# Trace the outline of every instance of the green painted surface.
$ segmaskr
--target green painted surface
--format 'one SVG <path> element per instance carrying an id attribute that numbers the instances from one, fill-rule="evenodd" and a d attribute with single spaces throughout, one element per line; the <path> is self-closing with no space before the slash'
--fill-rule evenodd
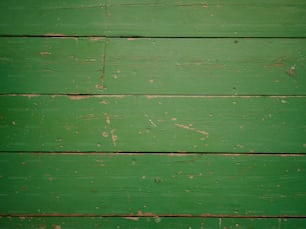
<path id="1" fill-rule="evenodd" d="M 103 73 L 104 47 L 104 40 L 95 38 L 84 39 L 80 38 L 10 38 L 0 38 L 0 73 L 1 77 L 0 92 L 3 93 L 83 93 L 98 93 L 102 85 L 101 77 Z"/>
<path id="2" fill-rule="evenodd" d="M 105 0 L 70 0 L 66 1 L 58 0 L 48 1 L 30 0 L 26 1 L 16 0 L 10 1 L 1 1 L 0 6 L 0 35 L 59 35 L 63 34 L 76 35 L 100 35 L 104 34 L 105 26 Z"/>
<path id="3" fill-rule="evenodd" d="M 106 19 L 107 26 L 105 31 L 106 35 L 150 36 L 191 37 L 278 37 L 304 37 L 306 34 L 306 4 L 304 0 L 272 0 L 268 1 L 262 0 L 231 0 L 233 1 L 223 0 L 216 1 L 210 0 L 205 1 L 199 0 L 188 0 L 152 1 L 148 0 L 144 2 L 136 0 L 127 1 L 123 0 L 109 0 L 110 5 L 107 9 L 107 15 Z"/>
<path id="4" fill-rule="evenodd" d="M 0 35 L 40 35 L 51 34 L 117 36 L 148 36 L 193 37 L 197 36 L 204 37 L 300 37 L 306 36 L 306 4 L 304 0 L 283 0 L 257 1 L 253 0 L 215 1 L 188 0 L 154 1 L 118 0 L 62 1 L 41 1 L 33 0 L 29 1 L 14 0 L 10 1 L 3 1 L 0 5 Z"/>
<path id="5" fill-rule="evenodd" d="M 5 151 L 65 151 L 136 152 L 204 152 L 279 153 L 306 153 L 305 139 L 306 135 L 305 121 L 306 117 L 306 97 L 229 97 L 173 96 L 44 96 L 29 95 L 17 96 L 9 95 L 0 97 L 0 150 Z"/>
<path id="6" fill-rule="evenodd" d="M 225 215 L 248 216 L 305 216 L 306 206 L 306 184 L 305 180 L 306 172 L 306 156 L 270 156 L 254 155 L 250 156 L 236 155 L 197 155 L 123 154 L 34 154 L 2 153 L 0 160 L 0 203 L 0 214 L 53 214 L 57 215 L 66 214 L 85 214 L 139 216 L 187 215 L 191 216 L 212 215 L 221 216 Z"/>
<path id="7" fill-rule="evenodd" d="M 109 39 L 107 45 L 106 65 L 104 77 L 104 93 L 117 94 L 159 94 L 240 95 L 305 95 L 306 87 L 306 45 L 306 39 L 134 39 Z"/>
<path id="8" fill-rule="evenodd" d="M 290 228 L 299 229 L 304 229 L 306 224 L 306 219 L 245 219 L 237 218 L 233 219 L 223 218 L 207 219 L 180 217 L 171 218 L 159 217 L 141 218 L 137 217 L 117 218 L 93 217 L 89 218 L 79 217 L 71 217 L 67 218 L 63 217 L 56 217 L 48 218 L 44 217 L 34 218 L 20 217 L 22 218 L 0 218 L 0 229 L 31 229 L 35 228 L 44 229 L 76 229 L 93 228 L 116 229 L 180 229 L 214 229 L 218 228 L 235 229 L 280 229 L 278 228 L 286 229 Z"/>
<path id="9" fill-rule="evenodd" d="M 0 160 L 0 228 L 37 228 L 41 229 L 86 228 L 223 228 L 276 228 L 306 228 L 306 185 L 305 181 L 306 125 L 306 55 L 306 2 L 302 0 L 241 1 L 157 0 L 107 0 L 29 1 L 12 0 L 0 2 Z M 167 152 L 193 152 L 197 154 L 167 154 Z M 112 154 L 119 151 L 131 152 L 135 154 Z M 143 36 L 147 39 L 126 38 Z M 37 150 L 44 153 L 30 153 Z M 66 94 L 85 94 L 72 96 Z M 269 155 L 260 153 L 277 153 Z"/>
<path id="10" fill-rule="evenodd" d="M 306 87 L 306 60 L 306 43 L 304 39 L 138 39 L 134 40 L 122 39 L 107 39 L 107 44 L 104 48 L 105 39 L 93 38 L 0 38 L 0 72 L 2 79 L 0 86 L 0 93 L 33 93 L 48 94 L 52 93 L 101 94 L 181 94 L 222 95 L 305 95 Z M 105 47 L 107 52 L 106 58 L 104 61 L 104 51 Z"/>

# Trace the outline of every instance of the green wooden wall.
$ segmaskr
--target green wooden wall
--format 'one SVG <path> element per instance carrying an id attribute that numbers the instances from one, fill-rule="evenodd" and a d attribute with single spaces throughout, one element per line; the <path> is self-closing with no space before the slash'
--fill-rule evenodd
<path id="1" fill-rule="evenodd" d="M 0 229 L 25 228 L 51 229 L 96 228 L 118 229 L 122 228 L 251 229 L 306 229 L 306 11 L 306 0 L 234 0 L 230 1 L 174 0 L 104 0 L 10 1 L 0 1 Z"/>

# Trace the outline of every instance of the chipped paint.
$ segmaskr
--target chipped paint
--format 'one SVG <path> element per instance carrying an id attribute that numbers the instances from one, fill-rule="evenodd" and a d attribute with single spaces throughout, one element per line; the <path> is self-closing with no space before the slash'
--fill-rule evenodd
<path id="1" fill-rule="evenodd" d="M 105 122 L 109 125 L 111 124 L 110 116 L 106 113 L 104 113 L 105 118 Z"/>
<path id="2" fill-rule="evenodd" d="M 124 217 L 122 218 L 134 221 L 139 221 L 139 217 Z"/>
<path id="3" fill-rule="evenodd" d="M 71 100 L 77 100 L 88 99 L 92 97 L 88 95 L 68 95 L 68 98 Z"/>
<path id="4" fill-rule="evenodd" d="M 112 141 L 114 146 L 118 146 L 117 145 L 118 136 L 115 134 L 115 130 L 113 129 L 112 128 L 111 133 Z"/>
<path id="5" fill-rule="evenodd" d="M 151 118 L 147 115 L 149 114 L 145 114 L 145 116 L 148 120 L 152 127 L 157 127 L 157 125 L 151 120 L 153 119 L 149 119 Z"/>
<path id="6" fill-rule="evenodd" d="M 102 131 L 102 136 L 106 138 L 109 136 L 108 132 L 104 131 L 103 133 Z"/>
<path id="7" fill-rule="evenodd" d="M 51 52 L 43 51 L 45 52 L 40 52 L 40 55 L 43 56 L 47 56 L 53 54 Z"/>
<path id="8" fill-rule="evenodd" d="M 177 126 L 184 129 L 191 131 L 196 132 L 203 135 L 207 136 L 209 135 L 208 132 L 201 130 L 199 130 L 195 128 L 193 128 L 189 126 L 181 124 L 174 124 Z"/>

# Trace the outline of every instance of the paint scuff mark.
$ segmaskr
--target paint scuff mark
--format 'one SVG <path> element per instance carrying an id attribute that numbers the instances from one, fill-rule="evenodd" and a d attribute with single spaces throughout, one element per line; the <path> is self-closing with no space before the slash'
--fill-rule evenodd
<path id="1" fill-rule="evenodd" d="M 97 83 L 96 88 L 100 90 L 104 90 L 104 86 L 99 84 L 98 85 Z"/>
<path id="2" fill-rule="evenodd" d="M 42 56 L 46 56 L 51 55 L 51 52 L 40 52 L 41 57 Z"/>
<path id="3" fill-rule="evenodd" d="M 152 127 L 157 127 L 157 126 L 152 120 L 151 118 L 150 120 L 150 117 L 146 114 L 145 113 L 145 117 L 148 118 L 148 120 L 150 123 Z"/>
<path id="4" fill-rule="evenodd" d="M 106 113 L 104 113 L 105 119 L 107 124 L 110 125 L 111 123 L 109 115 Z"/>
<path id="5" fill-rule="evenodd" d="M 208 136 L 208 132 L 201 130 L 199 130 L 195 128 L 193 128 L 189 126 L 181 124 L 174 124 L 177 126 L 184 129 L 191 131 L 196 132 L 203 135 Z"/>
<path id="6" fill-rule="evenodd" d="M 102 100 L 100 103 L 106 105 L 110 103 L 106 100 Z"/>
<path id="7" fill-rule="evenodd" d="M 147 95 L 146 97 L 147 99 L 151 99 L 160 98 L 159 96 L 155 95 Z"/>
<path id="8" fill-rule="evenodd" d="M 291 76 L 296 76 L 296 66 L 294 65 L 290 67 L 287 71 L 287 73 Z"/>
<path id="9" fill-rule="evenodd" d="M 103 137 L 107 138 L 109 136 L 108 132 L 104 131 L 102 134 Z"/>
<path id="10" fill-rule="evenodd" d="M 281 103 L 286 104 L 287 102 L 287 101 L 283 99 L 282 98 Z"/>
<path id="11" fill-rule="evenodd" d="M 115 130 L 113 128 L 111 131 L 112 141 L 114 146 L 118 146 L 117 145 L 118 136 L 115 134 Z"/>
<path id="12" fill-rule="evenodd" d="M 21 96 L 31 98 L 41 96 L 41 94 L 21 94 L 19 95 L 15 94 L 10 95 L 13 96 Z"/>
<path id="13" fill-rule="evenodd" d="M 91 98 L 91 96 L 85 95 L 69 95 L 69 97 L 68 95 L 69 99 L 74 100 L 78 100 Z"/>
<path id="14" fill-rule="evenodd" d="M 157 217 L 159 216 L 151 212 L 147 212 L 143 213 L 142 211 L 138 211 L 137 214 L 137 216 L 142 217 Z"/>
<path id="15" fill-rule="evenodd" d="M 157 217 L 154 217 L 154 221 L 157 223 L 160 223 L 161 222 L 161 218 L 159 216 L 155 216 Z"/>
<path id="16" fill-rule="evenodd" d="M 93 41 L 99 41 L 105 39 L 102 37 L 91 37 L 90 40 Z"/>
<path id="17" fill-rule="evenodd" d="M 124 217 L 124 219 L 126 219 L 134 221 L 139 221 L 139 217 Z"/>

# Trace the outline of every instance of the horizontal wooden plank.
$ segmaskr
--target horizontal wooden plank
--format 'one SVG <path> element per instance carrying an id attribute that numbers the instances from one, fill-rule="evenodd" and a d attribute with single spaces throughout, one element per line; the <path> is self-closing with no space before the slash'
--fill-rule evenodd
<path id="1" fill-rule="evenodd" d="M 223 217 L 227 216 L 272 217 L 306 217 L 306 185 L 305 181 L 306 171 L 306 156 L 300 156 L 222 155 L 137 154 L 35 154 L 3 153 L 0 158 L 0 203 L 0 214 L 47 216 L 63 216 L 85 215 L 140 217 L 145 216 L 208 216 Z"/>
<path id="2" fill-rule="evenodd" d="M 204 2 L 200 0 L 160 1 L 111 0 L 65 1 L 40 2 L 35 0 L 27 1 L 14 0 L 0 3 L 0 35 L 43 35 L 54 34 L 77 35 L 126 36 L 152 36 L 161 37 L 165 36 L 178 37 L 193 37 L 197 36 L 206 37 L 306 37 L 306 3 L 302 0 L 272 0 L 268 2 L 263 0 L 257 1 L 251 0 L 245 1 L 241 0 L 227 1 L 223 0 L 217 2 L 210 0 Z"/>
<path id="3" fill-rule="evenodd" d="M 226 96 L 220 97 L 204 96 L 78 96 L 2 95 L 0 99 L 0 151 L 62 151 L 139 152 L 232 152 L 281 153 L 306 153 L 306 125 L 306 97 L 252 97 Z"/>
<path id="4" fill-rule="evenodd" d="M 65 1 L 57 0 L 45 2 L 34 0 L 23 1 L 19 0 L 11 0 L 13 1 L 1 2 L 0 5 L 0 34 L 3 35 L 60 35 L 64 34 L 71 35 L 101 35 L 105 34 L 105 0 L 71 0 Z"/>
<path id="5" fill-rule="evenodd" d="M 36 93 L 49 94 L 53 93 L 86 94 L 189 94 L 214 95 L 305 95 L 306 87 L 306 80 L 304 76 L 306 72 L 306 40 L 302 39 L 134 39 L 64 38 L 0 38 L 0 72 L 2 79 L 0 86 L 0 93 Z M 106 66 L 104 68 L 104 45 L 107 40 Z"/>
<path id="6" fill-rule="evenodd" d="M 306 74 L 306 39 L 301 39 L 109 39 L 107 45 L 106 64 L 104 82 L 104 93 L 141 94 L 190 94 L 223 95 L 305 95 L 306 89 L 306 78 L 302 76 Z"/>
<path id="7" fill-rule="evenodd" d="M 148 0 L 144 2 L 135 0 L 109 0 L 110 5 L 107 8 L 106 26 L 105 35 L 149 36 L 162 37 L 267 37 L 305 37 L 306 33 L 306 3 L 302 0 L 283 0 L 279 1 L 275 0 L 266 1 L 262 0 L 235 0 L 233 1 L 221 0 L 217 2 L 212 0 L 203 1 L 201 0 L 159 1 L 156 2 Z"/>
<path id="8" fill-rule="evenodd" d="M 83 93 L 98 93 L 102 85 L 101 78 L 103 74 L 104 50 L 104 40 L 96 38 L 0 38 L 0 73 L 1 77 L 0 92 L 3 93 Z"/>
<path id="9" fill-rule="evenodd" d="M 127 229 L 158 229 L 164 228 L 167 229 L 183 229 L 190 228 L 188 229 L 196 228 L 205 229 L 226 228 L 230 229 L 232 228 L 241 229 L 246 228 L 257 229 L 303 229 L 306 223 L 306 219 L 246 219 L 236 218 L 232 219 L 226 218 L 197 218 L 179 217 L 171 218 L 159 217 L 145 218 L 133 217 L 119 218 L 93 217 L 89 218 L 85 217 L 75 217 L 71 218 L 59 217 L 41 217 L 29 218 L 25 217 L 15 218 L 0 218 L 0 229 L 9 229 L 13 228 L 26 229 L 38 228 L 43 229 L 73 229 L 96 228 L 102 227 L 105 229 L 118 229 L 122 228 Z"/>

